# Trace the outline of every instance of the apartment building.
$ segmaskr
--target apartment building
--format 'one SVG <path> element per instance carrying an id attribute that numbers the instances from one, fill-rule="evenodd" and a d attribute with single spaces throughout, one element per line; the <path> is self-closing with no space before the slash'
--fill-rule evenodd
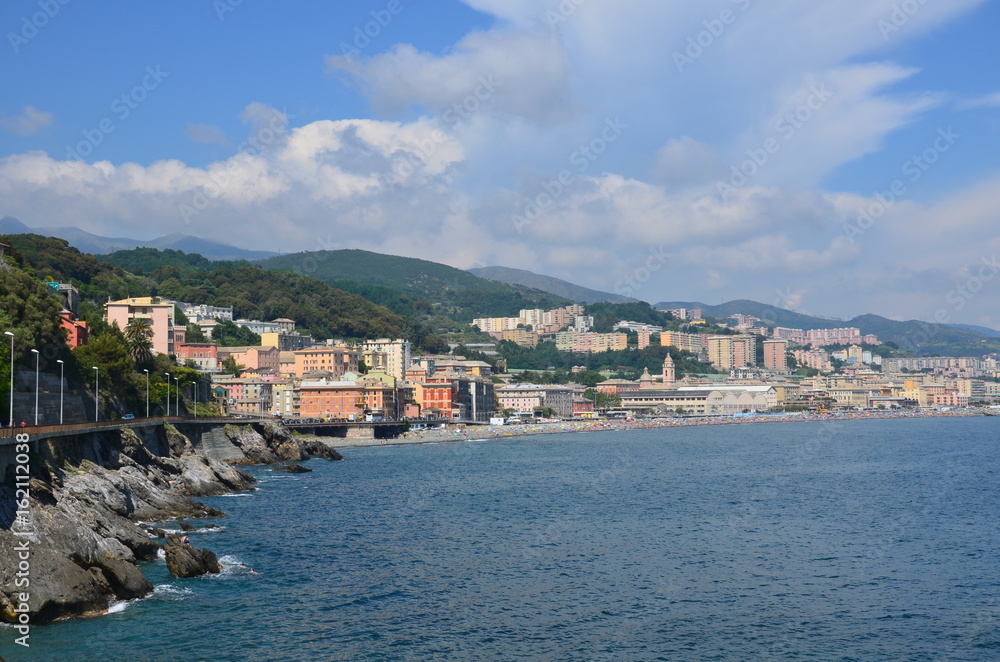
<path id="1" fill-rule="evenodd" d="M 150 339 L 155 353 L 160 354 L 175 354 L 174 338 L 175 324 L 175 307 L 173 303 L 165 303 L 155 297 L 139 297 L 110 302 L 104 304 L 105 321 L 109 324 L 116 324 L 123 330 L 135 319 L 141 320 L 151 331 Z"/>
<path id="2" fill-rule="evenodd" d="M 344 346 L 316 346 L 294 352 L 295 359 L 294 368 L 295 377 L 304 378 L 310 373 L 319 372 L 328 372 L 335 379 L 339 379 L 347 372 L 357 372 L 360 353 L 357 349 Z"/>

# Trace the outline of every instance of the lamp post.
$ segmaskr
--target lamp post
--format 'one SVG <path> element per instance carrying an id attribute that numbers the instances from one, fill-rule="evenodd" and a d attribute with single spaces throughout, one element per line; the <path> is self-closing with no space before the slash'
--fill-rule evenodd
<path id="1" fill-rule="evenodd" d="M 63 423 L 63 406 L 64 384 L 63 378 L 64 376 L 64 361 L 60 359 L 56 361 L 60 366 L 60 418 L 59 422 L 61 426 Z"/>
<path id="2" fill-rule="evenodd" d="M 173 378 L 175 382 L 175 416 L 180 416 L 179 409 L 179 400 L 180 390 L 179 381 L 179 377 L 175 376 Z"/>
<path id="3" fill-rule="evenodd" d="M 99 412 L 98 408 L 99 398 L 99 367 L 95 366 L 91 367 L 95 370 L 95 422 L 99 421 Z"/>
<path id="4" fill-rule="evenodd" d="M 13 395 L 14 391 L 13 387 L 14 383 L 14 334 L 8 331 L 3 333 L 10 337 L 11 348 L 10 357 L 10 387 L 9 422 L 10 426 L 14 428 L 13 411 Z"/>
<path id="5" fill-rule="evenodd" d="M 34 424 L 36 427 L 38 424 L 39 391 L 39 375 L 40 353 L 37 349 L 33 349 L 30 351 L 36 355 L 36 378 L 35 401 Z"/>
<path id="6" fill-rule="evenodd" d="M 169 372 L 165 373 L 165 375 L 167 378 L 167 386 L 168 388 L 166 402 L 166 416 L 169 417 L 169 393 L 170 387 L 169 389 L 170 384 L 169 384 L 171 376 Z"/>
<path id="7" fill-rule="evenodd" d="M 194 381 L 188 382 L 195 387 L 194 392 L 194 415 L 197 419 L 197 410 L 198 388 L 198 383 Z"/>
<path id="8" fill-rule="evenodd" d="M 144 368 L 143 372 L 145 373 L 146 383 L 146 418 L 149 419 L 149 370 Z"/>

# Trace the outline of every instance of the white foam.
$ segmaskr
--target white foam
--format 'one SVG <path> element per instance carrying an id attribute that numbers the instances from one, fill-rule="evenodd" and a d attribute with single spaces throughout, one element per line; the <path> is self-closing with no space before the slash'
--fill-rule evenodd
<path id="1" fill-rule="evenodd" d="M 155 585 L 154 594 L 158 596 L 170 599 L 181 599 L 187 596 L 193 595 L 194 591 L 186 587 L 178 587 L 168 584 Z"/>
<path id="2" fill-rule="evenodd" d="M 112 614 L 124 612 L 130 605 L 132 601 L 123 601 L 119 602 L 112 602 L 108 609 L 107 614 Z"/>

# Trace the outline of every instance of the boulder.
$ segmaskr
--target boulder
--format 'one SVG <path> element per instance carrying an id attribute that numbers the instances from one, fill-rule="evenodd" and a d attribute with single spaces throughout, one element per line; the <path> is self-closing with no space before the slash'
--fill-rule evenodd
<path id="1" fill-rule="evenodd" d="M 226 425 L 224 431 L 226 436 L 244 455 L 245 460 L 230 460 L 234 464 L 272 464 L 277 462 L 281 459 L 268 445 L 264 437 L 248 425 L 244 426 Z"/>
<path id="2" fill-rule="evenodd" d="M 313 471 L 299 464 L 293 463 L 284 463 L 274 467 L 273 471 L 292 473 L 305 473 Z"/>
<path id="3" fill-rule="evenodd" d="M 197 548 L 189 544 L 181 542 L 181 536 L 171 535 L 168 539 L 167 547 L 165 552 L 167 568 L 173 575 L 186 578 L 198 576 L 210 573 L 220 573 L 222 568 L 213 552 L 205 549 Z"/>
<path id="4" fill-rule="evenodd" d="M 97 565 L 116 598 L 123 600 L 141 598 L 150 594 L 154 589 L 153 585 L 145 578 L 137 567 L 131 563 L 113 558 L 100 559 Z"/>
<path id="5" fill-rule="evenodd" d="M 317 439 L 307 439 L 301 441 L 306 452 L 312 457 L 317 457 L 329 460 L 343 460 L 343 457 L 336 449 Z"/>

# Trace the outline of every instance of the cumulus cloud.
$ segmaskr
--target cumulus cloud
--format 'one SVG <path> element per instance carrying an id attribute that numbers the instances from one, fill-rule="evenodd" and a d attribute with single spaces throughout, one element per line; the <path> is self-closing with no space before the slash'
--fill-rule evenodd
<path id="1" fill-rule="evenodd" d="M 40 110 L 27 104 L 23 109 L 21 114 L 11 117 L 0 113 L 0 127 L 7 131 L 23 136 L 28 136 L 36 134 L 52 124 L 54 117 L 52 113 Z"/>
<path id="2" fill-rule="evenodd" d="M 440 56 L 419 51 L 410 45 L 398 45 L 392 51 L 366 59 L 358 59 L 340 55 L 326 56 L 326 64 L 329 72 L 343 74 L 359 86 L 377 111 L 386 115 L 394 115 L 416 106 L 438 113 L 453 124 L 478 111 L 525 118 L 545 124 L 564 120 L 572 114 L 573 106 L 568 77 L 571 69 L 569 56 L 558 37 L 545 31 L 495 30 L 468 34 L 449 53 Z"/>
<path id="3" fill-rule="evenodd" d="M 887 44 L 902 43 L 982 2 L 927 3 L 887 40 L 877 27 L 896 0 L 845 0 L 839 3 L 752 3 L 681 72 L 672 57 L 732 0 L 684 3 L 625 0 L 614 3 L 543 0 L 465 0 L 467 5 L 497 18 L 494 28 L 470 33 L 442 52 L 424 52 L 406 44 L 364 57 L 326 56 L 326 70 L 358 88 L 384 120 L 332 118 L 295 126 L 287 113 L 255 101 L 240 113 L 248 134 L 227 157 L 199 168 L 180 162 L 66 164 L 37 151 L 0 158 L 0 196 L 9 206 L 3 212 L 79 226 L 98 234 L 184 231 L 224 242 L 286 250 L 355 247 L 435 260 L 461 267 L 490 263 L 530 269 L 608 291 L 657 252 L 670 255 L 636 294 L 649 301 L 726 294 L 772 302 L 781 291 L 789 303 L 829 311 L 848 309 L 862 290 L 892 314 L 918 302 L 910 279 L 876 265 L 901 261 L 934 284 L 994 246 L 986 240 L 969 247 L 968 234 L 984 237 L 996 226 L 996 176 L 934 203 L 899 200 L 861 236 L 849 238 L 843 227 L 875 200 L 852 192 L 824 191 L 818 183 L 840 167 L 886 148 L 887 138 L 944 102 L 943 93 L 898 91 L 919 81 L 916 69 L 887 59 Z M 617 116 L 630 127 L 581 171 L 572 157 Z M 722 197 L 716 184 L 772 139 L 778 146 L 747 180 Z M 185 132 L 191 140 L 224 146 L 225 137 L 216 126 L 192 124 Z M 970 102 L 988 108 L 992 96 Z M 555 185 L 565 168 L 570 180 Z"/>

